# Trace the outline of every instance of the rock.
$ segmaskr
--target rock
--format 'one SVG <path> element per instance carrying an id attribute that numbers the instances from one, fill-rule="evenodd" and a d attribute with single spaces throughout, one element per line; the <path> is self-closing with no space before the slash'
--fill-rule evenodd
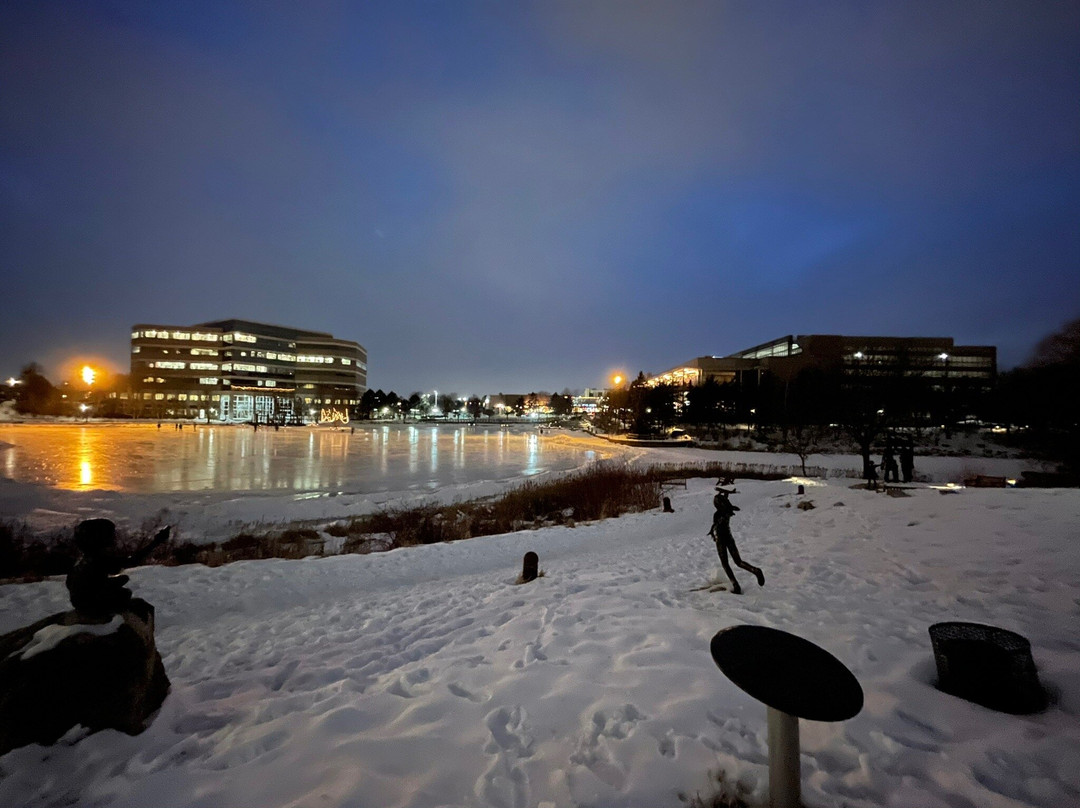
<path id="1" fill-rule="evenodd" d="M 801 501 L 797 504 L 798 509 L 806 511 L 816 508 L 813 502 L 809 500 L 805 500 Z"/>
<path id="2" fill-rule="evenodd" d="M 154 607 L 139 599 L 132 599 L 125 611 L 90 622 L 74 611 L 61 612 L 0 637 L 0 754 L 31 743 L 51 744 L 78 724 L 93 732 L 111 727 L 135 736 L 144 729 L 147 720 L 162 704 L 170 685 L 154 640 Z"/>

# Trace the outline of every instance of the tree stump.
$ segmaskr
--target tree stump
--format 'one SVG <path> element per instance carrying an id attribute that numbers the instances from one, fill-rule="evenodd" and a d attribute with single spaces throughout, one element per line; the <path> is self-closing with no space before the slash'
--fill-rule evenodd
<path id="1" fill-rule="evenodd" d="M 523 568 L 519 581 L 523 583 L 529 582 L 535 580 L 538 576 L 538 565 L 539 561 L 538 556 L 535 552 L 530 551 L 525 554 L 523 561 Z"/>
<path id="2" fill-rule="evenodd" d="M 662 498 L 663 510 L 664 513 L 673 513 L 674 511 L 670 499 L 667 495 Z"/>

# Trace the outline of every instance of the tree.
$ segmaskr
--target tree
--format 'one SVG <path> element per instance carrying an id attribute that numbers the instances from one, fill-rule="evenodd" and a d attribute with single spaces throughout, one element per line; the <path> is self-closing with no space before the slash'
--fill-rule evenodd
<path id="1" fill-rule="evenodd" d="M 61 414 L 62 408 L 61 394 L 43 374 L 41 366 L 35 362 L 30 362 L 21 369 L 15 400 L 15 411 L 25 414 L 42 415 L 56 415 Z"/>
<path id="2" fill-rule="evenodd" d="M 551 396 L 550 407 L 555 415 L 560 417 L 570 415 L 572 411 L 573 405 L 572 395 L 561 395 L 556 393 Z"/>
<path id="3" fill-rule="evenodd" d="M 801 464 L 801 472 L 803 476 L 807 476 L 806 461 L 810 455 L 818 453 L 823 446 L 825 435 L 825 428 L 817 424 L 807 424 L 798 423 L 791 425 L 787 430 L 783 448 L 799 457 Z"/>
<path id="4" fill-rule="evenodd" d="M 483 413 L 483 401 L 478 397 L 474 395 L 468 399 L 466 406 L 467 410 L 471 417 L 475 419 L 480 417 Z"/>

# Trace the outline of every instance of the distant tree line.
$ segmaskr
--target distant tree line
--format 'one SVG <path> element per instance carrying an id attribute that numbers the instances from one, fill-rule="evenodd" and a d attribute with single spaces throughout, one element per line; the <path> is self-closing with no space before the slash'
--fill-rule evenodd
<path id="1" fill-rule="evenodd" d="M 460 397 L 455 393 L 439 394 L 437 403 L 433 398 L 417 391 L 404 398 L 393 391 L 387 393 L 380 389 L 368 390 L 363 394 L 353 413 L 354 417 L 361 419 L 390 419 L 428 416 L 434 414 L 436 410 L 443 415 L 454 415 L 476 419 L 496 416 L 496 410 L 484 404 L 486 400 L 474 395 L 466 398 Z M 548 398 L 547 406 L 555 416 L 569 416 L 573 411 L 573 395 L 567 389 L 563 394 L 555 393 Z M 525 396 L 518 396 L 509 407 L 518 417 L 537 409 L 545 396 L 533 392 Z"/>

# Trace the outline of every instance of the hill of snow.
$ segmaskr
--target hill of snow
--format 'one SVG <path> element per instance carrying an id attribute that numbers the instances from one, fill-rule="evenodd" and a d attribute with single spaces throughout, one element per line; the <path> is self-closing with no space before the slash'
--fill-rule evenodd
<path id="1" fill-rule="evenodd" d="M 1080 804 L 1080 534 L 1080 491 L 1003 489 L 949 493 L 923 486 L 901 499 L 849 488 L 846 480 L 807 488 L 814 510 L 800 511 L 792 482 L 739 482 L 733 530 L 744 557 L 765 569 L 763 590 L 741 572 L 745 595 L 699 590 L 722 574 L 710 539 L 712 480 L 692 480 L 673 495 L 676 514 L 649 512 L 601 522 L 359 556 L 133 570 L 132 587 L 157 607 L 158 642 L 173 688 L 149 729 L 135 738 L 110 730 L 49 747 L 29 746 L 0 757 L 0 806 L 492 806 L 679 806 L 679 793 L 710 792 L 709 772 L 723 771 L 761 803 L 767 792 L 766 710 L 728 682 L 712 663 L 707 644 L 716 630 L 739 623 L 774 626 L 817 642 L 850 666 L 867 697 L 862 714 L 842 724 L 802 722 L 803 799 L 808 806 L 963 808 L 969 806 L 1059 806 Z M 927 627 L 945 619 L 996 624 L 1027 636 L 1052 705 L 1042 714 L 1022 717 L 996 713 L 937 691 Z M 67 607 L 62 580 L 0 587 L 0 632 Z M 523 553 L 537 551 L 546 577 L 516 587 Z"/>

